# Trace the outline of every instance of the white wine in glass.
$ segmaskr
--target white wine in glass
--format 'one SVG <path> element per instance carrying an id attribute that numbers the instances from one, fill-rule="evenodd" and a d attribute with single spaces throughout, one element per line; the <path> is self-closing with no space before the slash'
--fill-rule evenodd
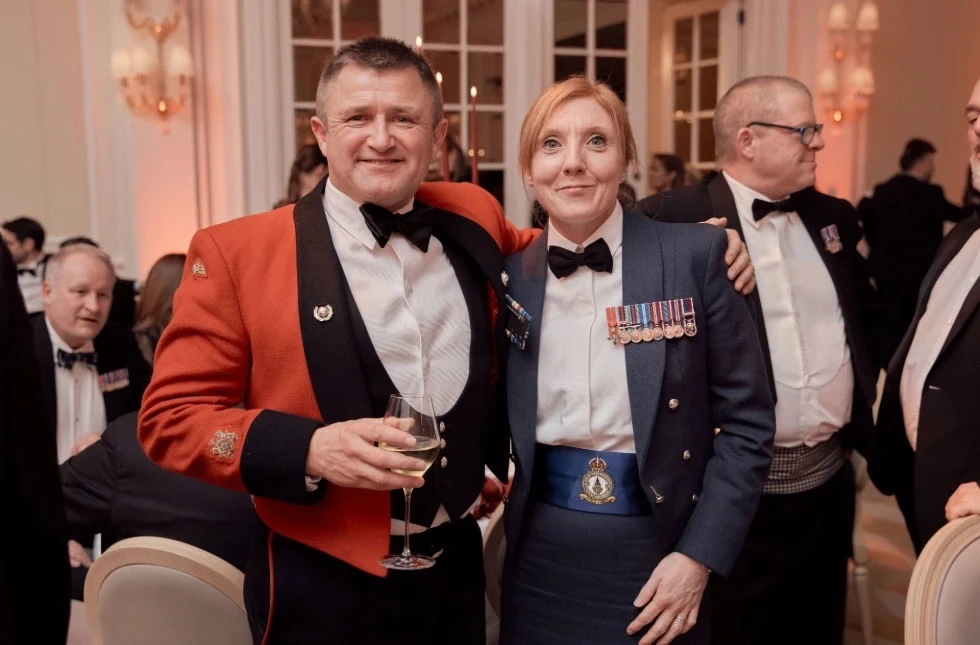
<path id="1" fill-rule="evenodd" d="M 384 419 L 413 420 L 406 431 L 416 438 L 416 444 L 411 447 L 387 444 L 381 441 L 378 445 L 383 449 L 404 454 L 424 462 L 424 468 L 419 470 L 392 469 L 393 472 L 414 477 L 421 477 L 435 461 L 440 449 L 440 439 L 432 402 L 428 395 L 392 395 Z M 412 488 L 403 488 L 405 499 L 404 546 L 401 554 L 389 554 L 380 559 L 379 563 L 387 568 L 397 570 L 417 570 L 429 568 L 435 564 L 435 559 L 428 556 L 412 554 L 409 545 L 409 532 Z"/>

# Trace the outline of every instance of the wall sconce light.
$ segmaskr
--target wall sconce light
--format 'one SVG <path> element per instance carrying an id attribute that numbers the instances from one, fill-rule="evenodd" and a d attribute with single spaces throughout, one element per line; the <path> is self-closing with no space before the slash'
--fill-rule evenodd
<path id="1" fill-rule="evenodd" d="M 871 0 L 861 3 L 853 29 L 850 25 L 847 4 L 838 2 L 831 6 L 826 25 L 830 35 L 832 66 L 825 68 L 818 77 L 818 93 L 825 102 L 828 118 L 839 125 L 850 112 L 856 119 L 866 110 L 875 91 L 874 77 L 870 67 L 870 58 L 873 34 L 879 27 L 878 7 Z M 849 58 L 854 62 L 848 67 L 845 63 Z"/>
<path id="2" fill-rule="evenodd" d="M 154 114 L 164 123 L 183 108 L 190 91 L 190 80 L 195 74 L 193 61 L 187 49 L 179 44 L 169 48 L 169 58 L 165 58 L 165 43 L 180 25 L 183 13 L 182 0 L 174 0 L 170 14 L 159 22 L 142 14 L 138 0 L 126 0 L 124 10 L 128 24 L 137 32 L 147 32 L 155 43 L 155 54 L 140 45 L 130 51 L 116 50 L 111 57 L 111 71 L 113 79 L 120 83 L 120 88 L 129 109 L 136 115 Z M 168 83 L 176 86 L 173 94 L 168 93 Z"/>

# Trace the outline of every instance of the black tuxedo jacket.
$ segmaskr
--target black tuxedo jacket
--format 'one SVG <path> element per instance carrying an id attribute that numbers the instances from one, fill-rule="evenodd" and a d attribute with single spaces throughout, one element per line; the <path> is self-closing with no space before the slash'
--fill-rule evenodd
<path id="1" fill-rule="evenodd" d="M 132 332 L 127 328 L 121 327 L 109 321 L 94 340 L 95 350 L 97 354 L 97 371 L 100 376 L 123 369 L 128 371 L 129 385 L 103 394 L 106 412 L 106 422 L 110 423 L 125 413 L 139 411 L 143 394 L 149 382 L 150 368 L 142 356 Z M 44 315 L 33 318 L 35 356 L 41 370 L 42 393 L 47 409 L 53 411 L 46 420 L 50 436 L 56 436 L 57 420 L 57 395 L 55 383 L 55 364 L 52 346 Z"/>
<path id="2" fill-rule="evenodd" d="M 217 487 L 187 476 L 168 472 L 155 464 L 145 455 L 137 437 L 137 412 L 131 412 L 110 423 L 101 439 L 61 465 L 60 471 L 69 535 L 72 539 L 87 539 L 101 532 L 103 551 L 119 540 L 139 536 L 164 537 L 191 544 L 216 555 L 243 571 L 249 549 L 258 521 L 251 498 L 246 494 Z M 76 592 L 84 585 L 75 583 Z M 86 570 L 75 569 L 80 574 Z"/>
<path id="3" fill-rule="evenodd" d="M 880 458 L 869 472 L 876 487 L 884 493 L 896 495 L 918 551 L 945 523 L 945 503 L 960 484 L 980 480 L 980 398 L 977 388 L 980 376 L 980 280 L 975 284 L 955 318 L 953 326 L 926 380 L 922 395 L 916 452 L 912 451 L 907 439 L 900 394 L 901 377 L 911 344 L 936 282 L 946 267 L 980 226 L 978 216 L 974 215 L 959 224 L 943 240 L 933 264 L 923 282 L 915 318 L 889 366 L 876 427 L 876 443 Z"/>
<path id="4" fill-rule="evenodd" d="M 871 437 L 873 425 L 871 408 L 876 397 L 876 385 L 879 368 L 871 359 L 865 337 L 874 320 L 873 295 L 865 262 L 856 247 L 862 236 L 854 208 L 847 201 L 822 194 L 811 187 L 795 194 L 799 214 L 828 270 L 835 287 L 842 312 L 855 378 L 854 402 L 851 421 L 840 433 L 845 446 L 856 448 L 865 456 L 871 456 Z M 711 183 L 691 186 L 646 198 L 637 203 L 638 208 L 654 219 L 670 222 L 701 222 L 712 217 L 727 218 L 728 226 L 744 236 L 733 194 L 723 175 L 719 174 Z M 761 342 L 772 393 L 775 398 L 772 364 L 759 293 L 757 288 L 747 297 Z M 836 225 L 843 245 L 841 252 L 831 253 L 825 246 L 819 231 L 832 224 Z"/>
<path id="5" fill-rule="evenodd" d="M 70 608 L 69 587 L 69 568 L 66 545 L 65 518 L 57 473 L 57 455 L 55 433 L 46 431 L 49 409 L 41 395 L 40 374 L 32 349 L 32 330 L 18 285 L 16 269 L 5 245 L 0 245 L 0 489 L 3 493 L 7 528 L 0 530 L 0 618 L 0 643 L 64 643 L 67 635 Z M 41 621 L 31 617 L 38 613 L 44 617 Z"/>

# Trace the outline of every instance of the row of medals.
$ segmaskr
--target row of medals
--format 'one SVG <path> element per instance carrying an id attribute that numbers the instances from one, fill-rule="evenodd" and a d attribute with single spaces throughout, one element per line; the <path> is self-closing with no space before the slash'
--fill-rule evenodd
<path id="1" fill-rule="evenodd" d="M 697 328 L 693 311 L 681 313 L 681 300 L 673 300 L 668 303 L 670 318 L 669 324 L 662 315 L 661 302 L 648 303 L 650 310 L 658 312 L 656 321 L 650 320 L 640 323 L 639 305 L 629 305 L 621 307 L 610 307 L 606 309 L 609 332 L 608 339 L 616 344 L 624 344 L 657 341 L 664 339 L 677 339 L 696 336 Z"/>

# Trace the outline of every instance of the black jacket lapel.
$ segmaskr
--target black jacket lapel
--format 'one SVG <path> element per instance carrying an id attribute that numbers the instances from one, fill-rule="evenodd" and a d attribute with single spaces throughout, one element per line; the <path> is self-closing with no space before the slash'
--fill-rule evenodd
<path id="1" fill-rule="evenodd" d="M 937 359 L 942 356 L 964 327 L 980 303 L 980 279 L 973 285 L 957 315 Z M 973 217 L 973 224 L 969 226 L 964 226 L 963 237 L 959 239 L 946 258 L 944 256 L 943 269 L 947 266 L 969 240 L 980 225 L 980 221 Z M 931 290 L 939 276 L 938 274 L 932 278 Z"/>
<path id="2" fill-rule="evenodd" d="M 727 217 L 728 227 L 736 231 L 744 243 L 745 237 L 734 197 L 728 184 L 723 175 L 719 174 L 708 186 L 708 192 L 714 217 Z M 770 389 L 774 402 L 776 398 L 776 392 L 771 357 L 758 285 L 746 298 L 752 316 L 755 322 L 766 366 Z"/>
<path id="3" fill-rule="evenodd" d="M 53 412 L 47 416 L 50 434 L 55 435 L 57 427 L 57 399 L 55 382 L 53 350 L 44 314 L 33 317 L 33 337 L 35 353 L 40 371 L 42 395 L 48 409 Z"/>
<path id="4" fill-rule="evenodd" d="M 371 407 L 351 325 L 350 313 L 344 293 L 345 276 L 333 243 L 322 201 L 325 179 L 311 192 L 297 202 L 293 213 L 296 235 L 297 282 L 300 330 L 310 379 L 323 422 L 327 424 L 345 420 L 370 417 Z M 330 307 L 326 312 L 321 309 L 319 318 L 330 318 L 321 322 L 313 312 L 320 307 Z"/>

